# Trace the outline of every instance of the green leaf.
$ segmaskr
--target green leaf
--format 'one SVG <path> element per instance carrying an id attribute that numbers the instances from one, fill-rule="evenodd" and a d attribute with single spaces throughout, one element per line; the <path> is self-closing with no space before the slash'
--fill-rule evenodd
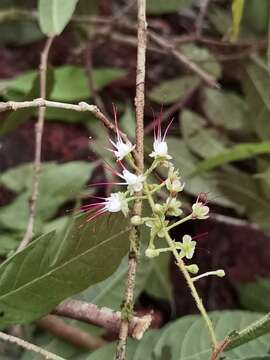
<path id="1" fill-rule="evenodd" d="M 37 204 L 37 210 L 36 223 L 38 229 L 41 221 L 49 220 L 56 212 L 59 207 L 69 200 L 75 199 L 79 192 L 83 188 L 95 166 L 95 164 L 80 161 L 76 161 L 59 165 L 55 163 L 43 163 L 40 181 L 39 197 Z M 24 230 L 26 226 L 28 217 L 28 200 L 30 195 L 33 169 L 32 164 L 26 164 L 7 171 L 1 177 L 0 183 L 11 190 L 20 194 L 12 203 L 0 209 L 0 223 L 5 227 L 11 229 Z"/>
<path id="2" fill-rule="evenodd" d="M 95 304 L 102 307 L 103 306 L 112 308 L 118 310 L 121 305 L 123 292 L 125 287 L 125 280 L 127 275 L 128 265 L 128 261 L 125 257 L 121 263 L 119 267 L 116 272 L 112 274 L 109 278 L 89 288 L 79 295 L 79 299 L 87 301 Z M 152 268 L 149 263 L 149 259 L 142 255 L 136 277 L 135 300 L 140 294 L 145 287 L 147 279 L 149 278 Z"/>
<path id="3" fill-rule="evenodd" d="M 245 309 L 253 311 L 270 312 L 270 301 L 269 303 L 270 295 L 270 280 L 266 278 L 260 278 L 255 281 L 247 283 L 238 283 L 234 284 L 237 290 L 238 298 L 241 304 Z"/>
<path id="4" fill-rule="evenodd" d="M 28 120 L 30 116 L 34 113 L 34 109 L 32 108 L 19 109 L 21 110 L 14 111 L 3 120 L 0 124 L 0 134 L 5 134 L 15 129 L 18 125 L 23 123 Z M 29 84 L 29 91 L 26 91 L 27 94 L 23 97 L 22 101 L 29 101 L 39 97 L 40 93 L 40 85 L 39 76 L 36 72 L 32 79 L 32 80 Z M 46 91 L 47 97 L 49 98 L 53 88 L 54 84 L 54 73 L 50 67 L 47 72 Z"/>
<path id="5" fill-rule="evenodd" d="M 194 174 L 203 173 L 201 172 L 209 171 L 218 167 L 222 165 L 230 163 L 236 161 L 244 160 L 253 157 L 257 155 L 270 153 L 270 142 L 264 142 L 260 143 L 245 143 L 237 145 L 230 149 L 226 150 L 218 155 L 215 156 L 201 162 L 196 168 Z"/>
<path id="6" fill-rule="evenodd" d="M 120 125 L 122 130 L 128 135 L 129 139 L 134 139 L 135 133 L 136 124 L 135 121 L 135 115 L 130 106 L 128 106 L 125 111 L 120 120 Z"/>
<path id="7" fill-rule="evenodd" d="M 153 259 L 148 259 L 151 267 L 151 271 L 148 277 L 148 280 L 145 287 L 145 291 L 149 294 L 157 298 L 166 300 L 171 301 L 172 299 L 172 290 L 171 285 L 169 268 L 170 260 L 170 253 L 164 253 Z"/>
<path id="8" fill-rule="evenodd" d="M 53 90 L 50 97 L 53 100 L 67 102 L 73 102 L 88 99 L 91 95 L 87 81 L 85 71 L 82 67 L 70 65 L 66 65 L 54 69 L 55 82 Z M 125 74 L 125 70 L 114 68 L 99 68 L 93 70 L 93 77 L 97 90 L 100 90 L 115 80 L 119 79 Z M 35 77 L 37 72 L 35 71 L 29 71 L 11 80 L 8 89 L 8 91 L 5 98 L 12 99 L 14 92 L 24 94 L 28 92 Z"/>
<path id="9" fill-rule="evenodd" d="M 232 14 L 233 20 L 232 27 L 230 33 L 230 37 L 232 41 L 236 41 L 238 37 L 240 30 L 240 26 L 244 8 L 245 0 L 232 0 Z"/>
<path id="10" fill-rule="evenodd" d="M 71 18 L 75 9 L 78 0 L 39 0 L 38 7 L 38 17 L 40 26 L 43 33 L 49 36 L 59 35 L 63 30 Z"/>
<path id="11" fill-rule="evenodd" d="M 11 257 L 0 266 L 0 301 L 1 323 L 6 324 L 26 323 L 34 320 L 49 312 L 53 307 L 66 298 L 77 293 L 90 286 L 103 280 L 111 275 L 116 269 L 129 247 L 128 235 L 129 231 L 129 221 L 121 215 L 103 215 L 87 223 L 90 214 L 84 214 L 76 219 L 65 236 L 56 239 L 53 233 L 46 234 L 30 244 L 22 251 Z"/>
<path id="12" fill-rule="evenodd" d="M 243 23 L 247 25 L 252 32 L 254 37 L 254 32 L 256 32 L 261 35 L 265 34 L 268 28 L 269 16 L 269 12 L 270 8 L 268 0 L 261 0 L 259 3 L 255 0 L 248 0 L 245 4 L 245 10 L 243 16 Z"/>
<path id="13" fill-rule="evenodd" d="M 31 44 L 34 42 L 39 41 L 44 37 L 37 23 L 29 19 L 27 20 L 21 20 L 17 19 L 16 21 L 12 20 L 0 23 L 0 45 L 3 46 L 10 45 L 17 46 Z M 30 13 L 31 9 L 29 12 Z"/>
<path id="14" fill-rule="evenodd" d="M 152 359 L 152 355 L 154 346 L 158 340 L 162 333 L 162 331 L 156 330 L 149 330 L 144 334 L 143 339 L 139 341 L 137 346 L 132 360 Z"/>
<path id="15" fill-rule="evenodd" d="M 111 359 L 114 357 L 116 350 L 116 342 L 109 343 L 111 344 L 106 345 L 87 356 L 87 355 L 79 359 L 80 360 L 106 360 Z M 135 340 L 128 339 L 127 346 L 127 358 L 129 359 L 133 359 L 134 353 L 137 347 L 138 342 L 134 341 Z"/>
<path id="16" fill-rule="evenodd" d="M 261 227 L 264 231 L 270 231 L 270 225 L 268 219 L 268 217 L 264 215 L 270 213 L 270 205 L 268 201 L 258 185 L 258 182 L 252 177 L 248 174 L 244 172 L 231 167 L 223 170 L 216 174 L 216 178 L 219 185 L 219 190 L 223 193 L 226 198 L 231 199 L 237 204 L 244 209 L 247 216 Z M 243 209 L 241 212 L 243 213 Z"/>
<path id="17" fill-rule="evenodd" d="M 199 83 L 199 79 L 194 76 L 182 76 L 184 77 L 177 78 L 163 82 L 159 85 L 153 88 L 150 93 L 149 96 L 150 99 L 160 104 L 170 104 L 180 100 L 189 92 L 190 92 L 197 87 Z"/>
<path id="18" fill-rule="evenodd" d="M 230 92 L 205 88 L 203 94 L 203 99 L 202 103 L 204 111 L 207 116 L 211 121 L 215 125 L 223 127 L 229 130 L 239 130 L 243 131 L 245 129 L 247 113 L 247 105 L 242 98 L 234 93 Z"/>
<path id="19" fill-rule="evenodd" d="M 192 0 L 166 0 L 168 1 L 160 0 L 147 0 L 146 3 L 147 13 L 155 15 L 171 13 L 178 11 L 186 7 L 187 7 L 191 6 L 192 2 Z"/>
<path id="20" fill-rule="evenodd" d="M 198 161 L 196 157 L 192 154 L 190 152 L 184 142 L 178 139 L 170 136 L 167 140 L 169 151 L 169 153 L 173 156 L 173 160 L 176 166 L 179 170 L 184 182 L 186 183 L 185 187 L 185 191 L 190 194 L 197 196 L 200 192 L 204 192 L 209 193 L 210 201 L 213 203 L 218 204 L 222 206 L 235 208 L 239 210 L 239 205 L 235 203 L 233 198 L 227 197 L 224 193 L 220 188 L 220 178 L 218 178 L 216 173 L 207 174 L 203 174 L 200 176 L 190 178 L 190 175 L 195 171 L 196 165 Z"/>
<path id="21" fill-rule="evenodd" d="M 36 336 L 34 338 L 31 342 L 43 348 L 43 349 L 58 355 L 66 359 L 74 360 L 79 358 L 80 354 L 83 354 L 85 351 L 63 340 L 48 333 L 43 333 Z M 20 358 L 20 360 L 40 360 L 40 354 L 32 352 L 26 350 Z"/>
<path id="22" fill-rule="evenodd" d="M 206 120 L 197 114 L 189 110 L 183 110 L 181 114 L 179 119 L 181 130 L 182 135 L 185 142 L 193 153 L 197 155 L 202 158 L 208 158 L 216 155 L 222 152 L 226 149 L 224 145 L 220 134 L 214 129 L 209 128 Z"/>
<path id="23" fill-rule="evenodd" d="M 163 355 L 166 348 L 171 354 L 170 360 L 203 360 L 209 359 L 211 352 L 211 345 L 209 341 L 208 334 L 203 321 L 200 316 L 186 316 L 166 326 L 161 335 L 154 348 L 155 359 L 158 360 L 164 359 Z M 223 312 L 215 312 L 209 314 L 214 324 L 215 330 L 218 340 L 222 340 L 229 333 L 234 329 L 237 330 L 243 329 L 251 323 L 258 320 L 263 315 L 241 311 L 225 311 Z M 226 358 L 231 359 L 242 359 L 247 357 L 266 356 L 269 350 L 270 335 L 266 335 L 257 340 L 253 340 L 246 344 L 226 352 Z"/>
<path id="24" fill-rule="evenodd" d="M 269 120 L 270 114 L 270 79 L 269 72 L 261 67 L 253 64 L 246 67 L 246 75 L 243 79 L 243 85 L 246 96 L 247 102 L 249 106 L 248 118 L 247 118 L 249 127 L 255 131 L 259 137 L 263 140 L 270 140 L 270 124 Z"/>
<path id="25" fill-rule="evenodd" d="M 200 47 L 194 44 L 185 44 L 179 47 L 181 52 L 188 57 L 189 60 L 194 62 L 198 64 L 202 69 L 217 78 L 221 77 L 221 72 L 222 70 L 220 64 L 216 61 L 214 56 L 211 54 L 207 48 Z"/>

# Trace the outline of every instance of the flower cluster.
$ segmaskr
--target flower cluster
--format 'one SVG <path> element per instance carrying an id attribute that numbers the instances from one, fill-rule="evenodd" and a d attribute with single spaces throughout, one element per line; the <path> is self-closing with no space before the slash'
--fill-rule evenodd
<path id="1" fill-rule="evenodd" d="M 115 192 L 106 198 L 98 198 L 102 201 L 89 205 L 88 208 L 97 207 L 98 209 L 91 219 L 105 212 L 112 212 L 110 213 L 122 212 L 126 217 L 129 213 L 130 203 L 139 198 L 143 201 L 147 201 L 150 206 L 152 214 L 148 217 L 135 216 L 131 217 L 131 222 L 135 227 L 144 224 L 150 229 L 149 243 L 145 253 L 147 257 L 152 258 L 157 256 L 163 252 L 169 251 L 173 253 L 178 264 L 180 260 L 190 274 L 197 274 L 200 268 L 195 264 L 185 264 L 185 261 L 192 259 L 195 252 L 196 244 L 196 240 L 186 233 L 182 238 L 181 241 L 172 239 L 169 232 L 173 228 L 187 221 L 194 220 L 203 220 L 209 218 L 209 208 L 207 205 L 207 194 L 201 193 L 193 204 L 191 212 L 187 215 L 185 215 L 182 207 L 182 203 L 179 197 L 185 185 L 178 171 L 171 162 L 172 157 L 168 152 L 168 145 L 166 141 L 166 135 L 172 122 L 171 121 L 162 135 L 160 119 L 157 120 L 154 132 L 153 150 L 148 156 L 153 159 L 149 168 L 142 174 L 138 173 L 132 155 L 135 148 L 130 141 L 124 141 L 120 134 L 115 117 L 116 141 L 109 139 L 114 149 L 109 149 L 114 155 L 118 164 L 121 168 L 121 171 L 115 170 L 111 168 L 112 173 L 119 178 L 119 182 L 114 182 L 109 184 L 124 186 L 125 190 L 121 192 Z M 159 183 L 152 183 L 151 173 L 157 171 L 166 174 L 166 178 Z M 218 270 L 205 273 L 192 278 L 195 281 L 202 277 L 210 275 L 225 276 L 224 270 Z M 164 239 L 167 246 L 162 248 L 156 248 L 156 238 Z M 160 192 L 167 194 L 165 201 L 160 201 Z"/>

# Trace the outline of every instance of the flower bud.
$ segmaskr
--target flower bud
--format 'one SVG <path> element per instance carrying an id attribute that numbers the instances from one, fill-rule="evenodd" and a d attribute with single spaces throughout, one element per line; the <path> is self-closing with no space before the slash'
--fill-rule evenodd
<path id="1" fill-rule="evenodd" d="M 226 275 L 224 270 L 223 269 L 220 269 L 216 270 L 216 275 L 219 277 L 224 277 Z"/>
<path id="2" fill-rule="evenodd" d="M 134 216 L 132 216 L 131 219 L 131 224 L 135 226 L 137 226 L 142 225 L 144 221 L 143 220 L 140 216 L 136 215 Z"/>
<path id="3" fill-rule="evenodd" d="M 196 264 L 192 264 L 188 266 L 186 266 L 186 268 L 188 271 L 189 272 L 193 274 L 197 274 L 199 270 L 199 268 Z"/>
<path id="4" fill-rule="evenodd" d="M 153 258 L 159 256 L 159 251 L 158 249 L 148 248 L 147 248 L 145 252 L 145 256 L 149 258 Z"/>
<path id="5" fill-rule="evenodd" d="M 164 209 L 162 205 L 158 204 L 155 204 L 154 211 L 155 213 L 159 214 L 163 214 L 164 213 Z"/>

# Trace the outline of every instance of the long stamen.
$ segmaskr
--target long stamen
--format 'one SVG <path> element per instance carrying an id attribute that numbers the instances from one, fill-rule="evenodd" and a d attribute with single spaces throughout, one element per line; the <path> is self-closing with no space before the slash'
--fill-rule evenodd
<path id="1" fill-rule="evenodd" d="M 96 218 L 105 212 L 107 211 L 104 209 L 100 209 L 102 210 L 97 211 L 94 215 L 87 219 L 86 222 L 88 222 Z"/>
<path id="2" fill-rule="evenodd" d="M 126 183 L 112 182 L 99 182 L 101 183 L 96 183 L 88 185 L 88 187 L 96 186 L 107 185 L 123 185 Z"/>
<path id="3" fill-rule="evenodd" d="M 113 108 L 114 118 L 115 125 L 117 136 L 117 138 L 120 142 L 121 138 L 119 131 L 117 119 L 117 109 L 115 105 L 116 104 L 113 104 Z"/>
<path id="4" fill-rule="evenodd" d="M 160 112 L 157 119 L 158 123 L 158 139 L 161 139 L 161 119 L 163 111 L 163 104 L 160 111 Z"/>
<path id="5" fill-rule="evenodd" d="M 172 119 L 167 126 L 164 133 L 162 141 L 164 141 L 166 137 L 168 131 L 171 125 L 174 120 L 174 118 L 172 118 Z"/>
<path id="6" fill-rule="evenodd" d="M 202 233 L 192 237 L 192 240 L 195 240 L 205 236 L 208 235 L 208 232 L 203 232 L 205 233 Z"/>

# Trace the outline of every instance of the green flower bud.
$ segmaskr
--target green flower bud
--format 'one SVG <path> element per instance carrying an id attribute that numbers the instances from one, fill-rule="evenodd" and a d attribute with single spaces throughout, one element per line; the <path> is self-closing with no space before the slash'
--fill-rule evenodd
<path id="1" fill-rule="evenodd" d="M 189 272 L 193 274 L 197 274 L 199 270 L 199 268 L 196 264 L 192 264 L 188 266 L 186 266 L 186 268 Z"/>
<path id="2" fill-rule="evenodd" d="M 220 269 L 216 270 L 216 275 L 219 277 L 224 277 L 226 275 L 224 270 L 223 269 Z"/>
<path id="3" fill-rule="evenodd" d="M 134 216 L 132 216 L 131 219 L 131 224 L 135 226 L 137 226 L 142 225 L 144 221 L 143 220 L 140 216 L 136 215 Z"/>
<path id="4" fill-rule="evenodd" d="M 158 249 L 148 248 L 147 248 L 145 252 L 145 256 L 149 258 L 153 258 L 159 256 L 159 251 Z"/>
<path id="5" fill-rule="evenodd" d="M 154 209 L 155 213 L 159 214 L 163 214 L 164 213 L 164 209 L 162 205 L 158 204 L 155 204 L 155 205 Z"/>

